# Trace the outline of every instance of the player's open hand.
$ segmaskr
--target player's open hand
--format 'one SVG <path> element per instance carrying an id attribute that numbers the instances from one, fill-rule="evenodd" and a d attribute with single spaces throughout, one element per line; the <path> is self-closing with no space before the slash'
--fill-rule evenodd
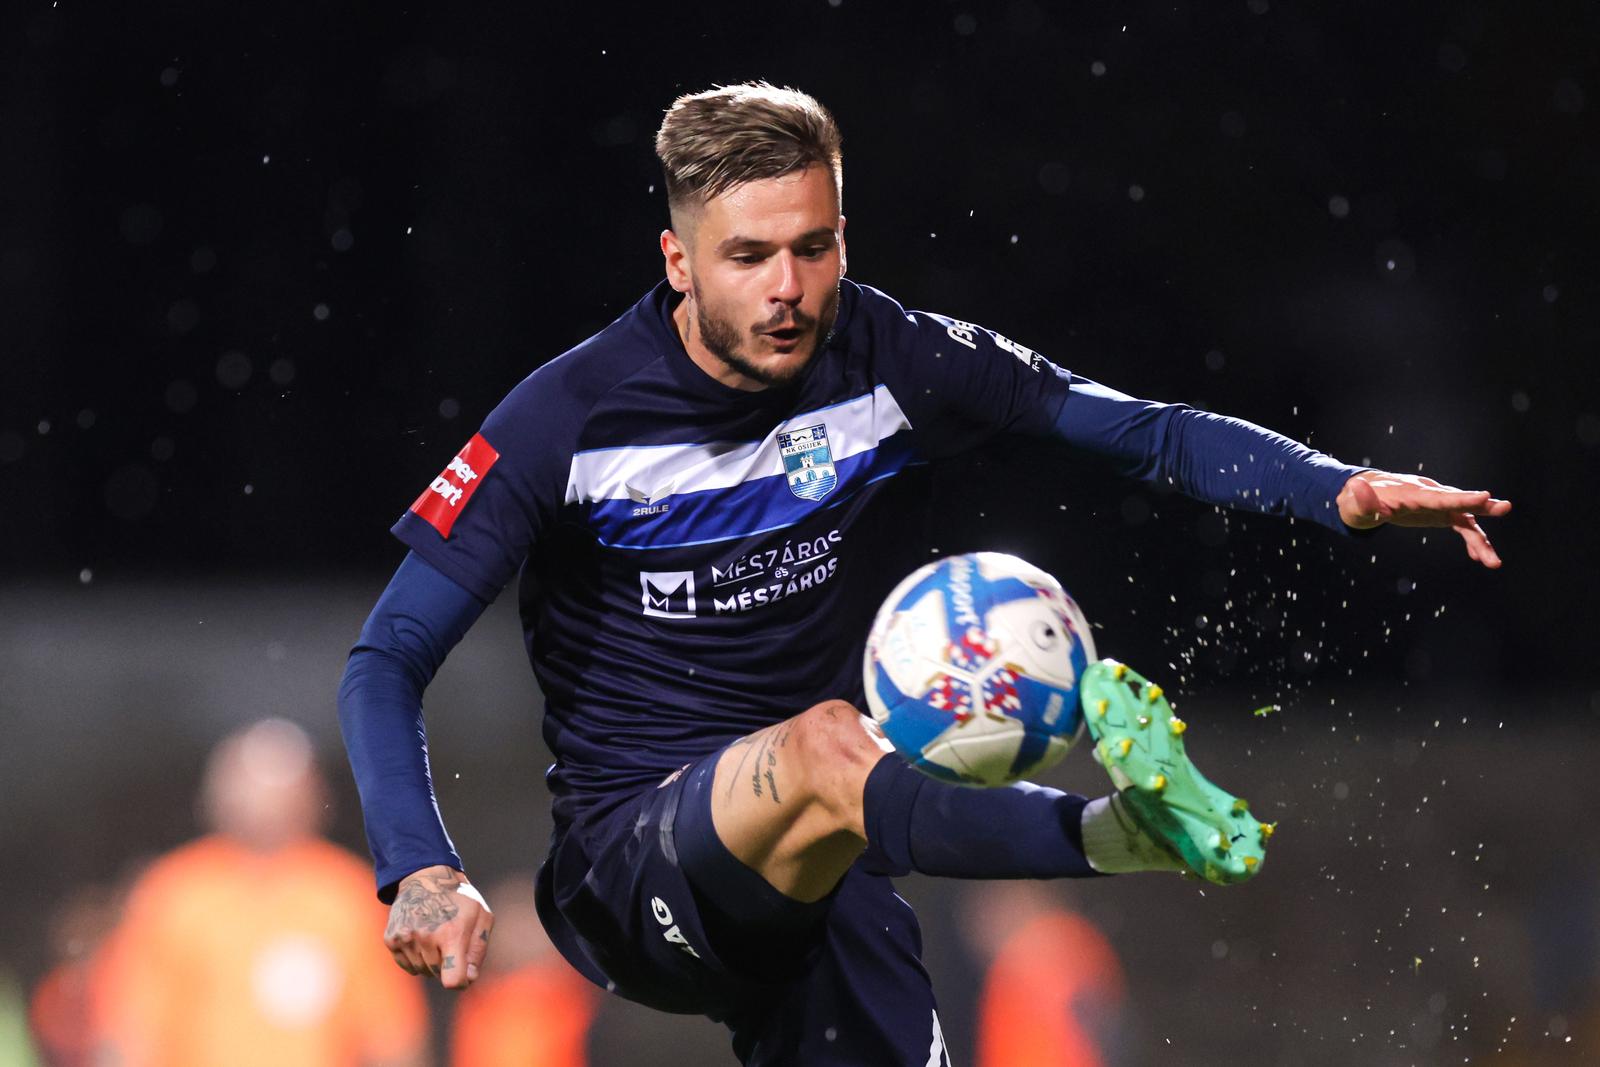
<path id="1" fill-rule="evenodd" d="M 1492 569 L 1500 567 L 1502 562 L 1477 522 L 1477 516 L 1498 517 L 1506 514 L 1512 507 L 1511 501 L 1493 498 L 1488 491 L 1463 491 L 1422 476 L 1373 471 L 1364 471 L 1348 480 L 1336 501 L 1344 524 L 1357 529 L 1369 529 L 1386 523 L 1412 527 L 1451 527 L 1464 539 L 1469 557 Z"/>
<path id="2" fill-rule="evenodd" d="M 445 866 L 434 866 L 417 871 L 401 880 L 383 939 L 398 965 L 410 974 L 438 976 L 445 988 L 462 989 L 476 980 L 486 955 L 494 916 L 481 894 L 471 885 L 463 873 Z"/>

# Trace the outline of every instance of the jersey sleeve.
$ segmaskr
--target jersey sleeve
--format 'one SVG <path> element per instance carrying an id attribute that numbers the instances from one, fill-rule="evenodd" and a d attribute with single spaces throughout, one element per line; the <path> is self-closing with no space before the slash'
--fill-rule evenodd
<path id="1" fill-rule="evenodd" d="M 422 704 L 423 693 L 447 655 L 484 610 L 487 604 L 413 554 L 407 556 L 371 613 L 348 660 L 338 693 L 338 714 L 347 754 L 358 790 L 368 842 L 374 860 L 380 899 L 392 903 L 400 880 L 412 872 L 437 864 L 464 869 L 443 823 L 433 790 Z"/>
<path id="2" fill-rule="evenodd" d="M 434 478 L 391 529 L 416 555 L 487 603 L 493 600 L 521 567 L 542 529 L 559 509 L 570 452 L 562 435 L 572 407 L 553 380 L 535 375 L 524 381 L 489 415 L 482 427 Z"/>
<path id="3" fill-rule="evenodd" d="M 985 327 L 934 313 L 910 310 L 895 325 L 881 370 L 932 458 L 958 453 L 1002 432 L 1038 436 L 1049 435 L 1068 394 L 1072 376 L 1035 351 Z"/>
<path id="4" fill-rule="evenodd" d="M 1340 519 L 1334 500 L 1346 481 L 1361 470 L 1252 423 L 1175 404 L 1141 400 L 1066 371 L 1033 350 L 989 329 L 946 316 L 918 311 L 888 315 L 878 311 L 877 320 L 891 335 L 879 367 L 932 459 L 955 454 L 1001 432 L 1054 439 L 1107 459 L 1124 475 L 1168 485 L 1196 499 L 1233 508 L 1305 518 L 1347 535 L 1352 532 Z"/>
<path id="5" fill-rule="evenodd" d="M 1121 474 L 1169 486 L 1195 499 L 1236 509 L 1303 518 L 1349 536 L 1355 533 L 1341 521 L 1335 499 L 1347 480 L 1362 470 L 1250 422 L 1188 407 L 1139 399 L 1084 378 L 1074 377 L 1068 399 L 1061 410 L 1053 433 L 1068 444 L 1107 458 Z"/>

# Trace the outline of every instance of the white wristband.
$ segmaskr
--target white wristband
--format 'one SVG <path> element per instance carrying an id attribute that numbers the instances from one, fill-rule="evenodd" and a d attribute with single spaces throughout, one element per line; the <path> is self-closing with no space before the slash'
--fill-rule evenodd
<path id="1" fill-rule="evenodd" d="M 490 910 L 485 899 L 475 886 L 468 882 L 462 882 L 454 887 L 455 892 L 473 901 L 485 910 Z"/>

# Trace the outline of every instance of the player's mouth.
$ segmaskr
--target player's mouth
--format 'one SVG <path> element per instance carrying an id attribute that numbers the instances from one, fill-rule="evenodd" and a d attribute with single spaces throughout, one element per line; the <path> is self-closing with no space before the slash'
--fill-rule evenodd
<path id="1" fill-rule="evenodd" d="M 777 329 L 760 331 L 776 351 L 783 352 L 792 352 L 808 331 L 798 326 L 790 326 Z"/>

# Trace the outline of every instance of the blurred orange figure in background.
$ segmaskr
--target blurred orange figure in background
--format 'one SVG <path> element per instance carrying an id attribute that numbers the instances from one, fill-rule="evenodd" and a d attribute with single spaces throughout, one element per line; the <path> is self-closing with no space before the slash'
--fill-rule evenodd
<path id="1" fill-rule="evenodd" d="M 421 985 L 395 968 L 383 945 L 369 935 L 385 921 L 387 909 L 376 900 L 367 863 L 317 836 L 322 826 L 326 792 L 307 736 L 291 722 L 268 718 L 220 742 L 208 759 L 202 795 L 204 814 L 215 831 L 156 860 L 133 886 L 123 920 L 111 935 L 93 980 L 97 1062 L 105 1067 L 246 1067 L 291 1064 L 301 1067 L 409 1067 L 424 1063 L 429 1021 Z"/>
<path id="2" fill-rule="evenodd" d="M 598 1005 L 601 992 L 563 960 L 550 942 L 536 913 L 533 875 L 505 878 L 487 896 L 495 905 L 494 941 L 481 978 L 460 994 L 454 1022 L 451 1061 L 457 1067 L 584 1067 L 587 1035 Z"/>
<path id="3" fill-rule="evenodd" d="M 116 922 L 120 908 L 118 894 L 105 886 L 87 885 L 72 893 L 51 919 L 50 950 L 54 964 L 34 988 L 29 1005 L 29 1024 L 43 1060 L 52 1067 L 86 1067 L 93 1063 L 93 1041 L 90 1027 L 93 972 L 99 957 L 99 947 Z"/>
<path id="4" fill-rule="evenodd" d="M 1019 881 L 987 884 L 970 892 L 964 917 L 967 935 L 974 947 L 994 950 L 980 994 L 975 1067 L 1105 1067 L 1103 1038 L 1114 1033 L 1116 1015 L 1125 994 L 1124 972 L 1108 940 L 1092 923 L 1067 909 L 1044 883 Z"/>

